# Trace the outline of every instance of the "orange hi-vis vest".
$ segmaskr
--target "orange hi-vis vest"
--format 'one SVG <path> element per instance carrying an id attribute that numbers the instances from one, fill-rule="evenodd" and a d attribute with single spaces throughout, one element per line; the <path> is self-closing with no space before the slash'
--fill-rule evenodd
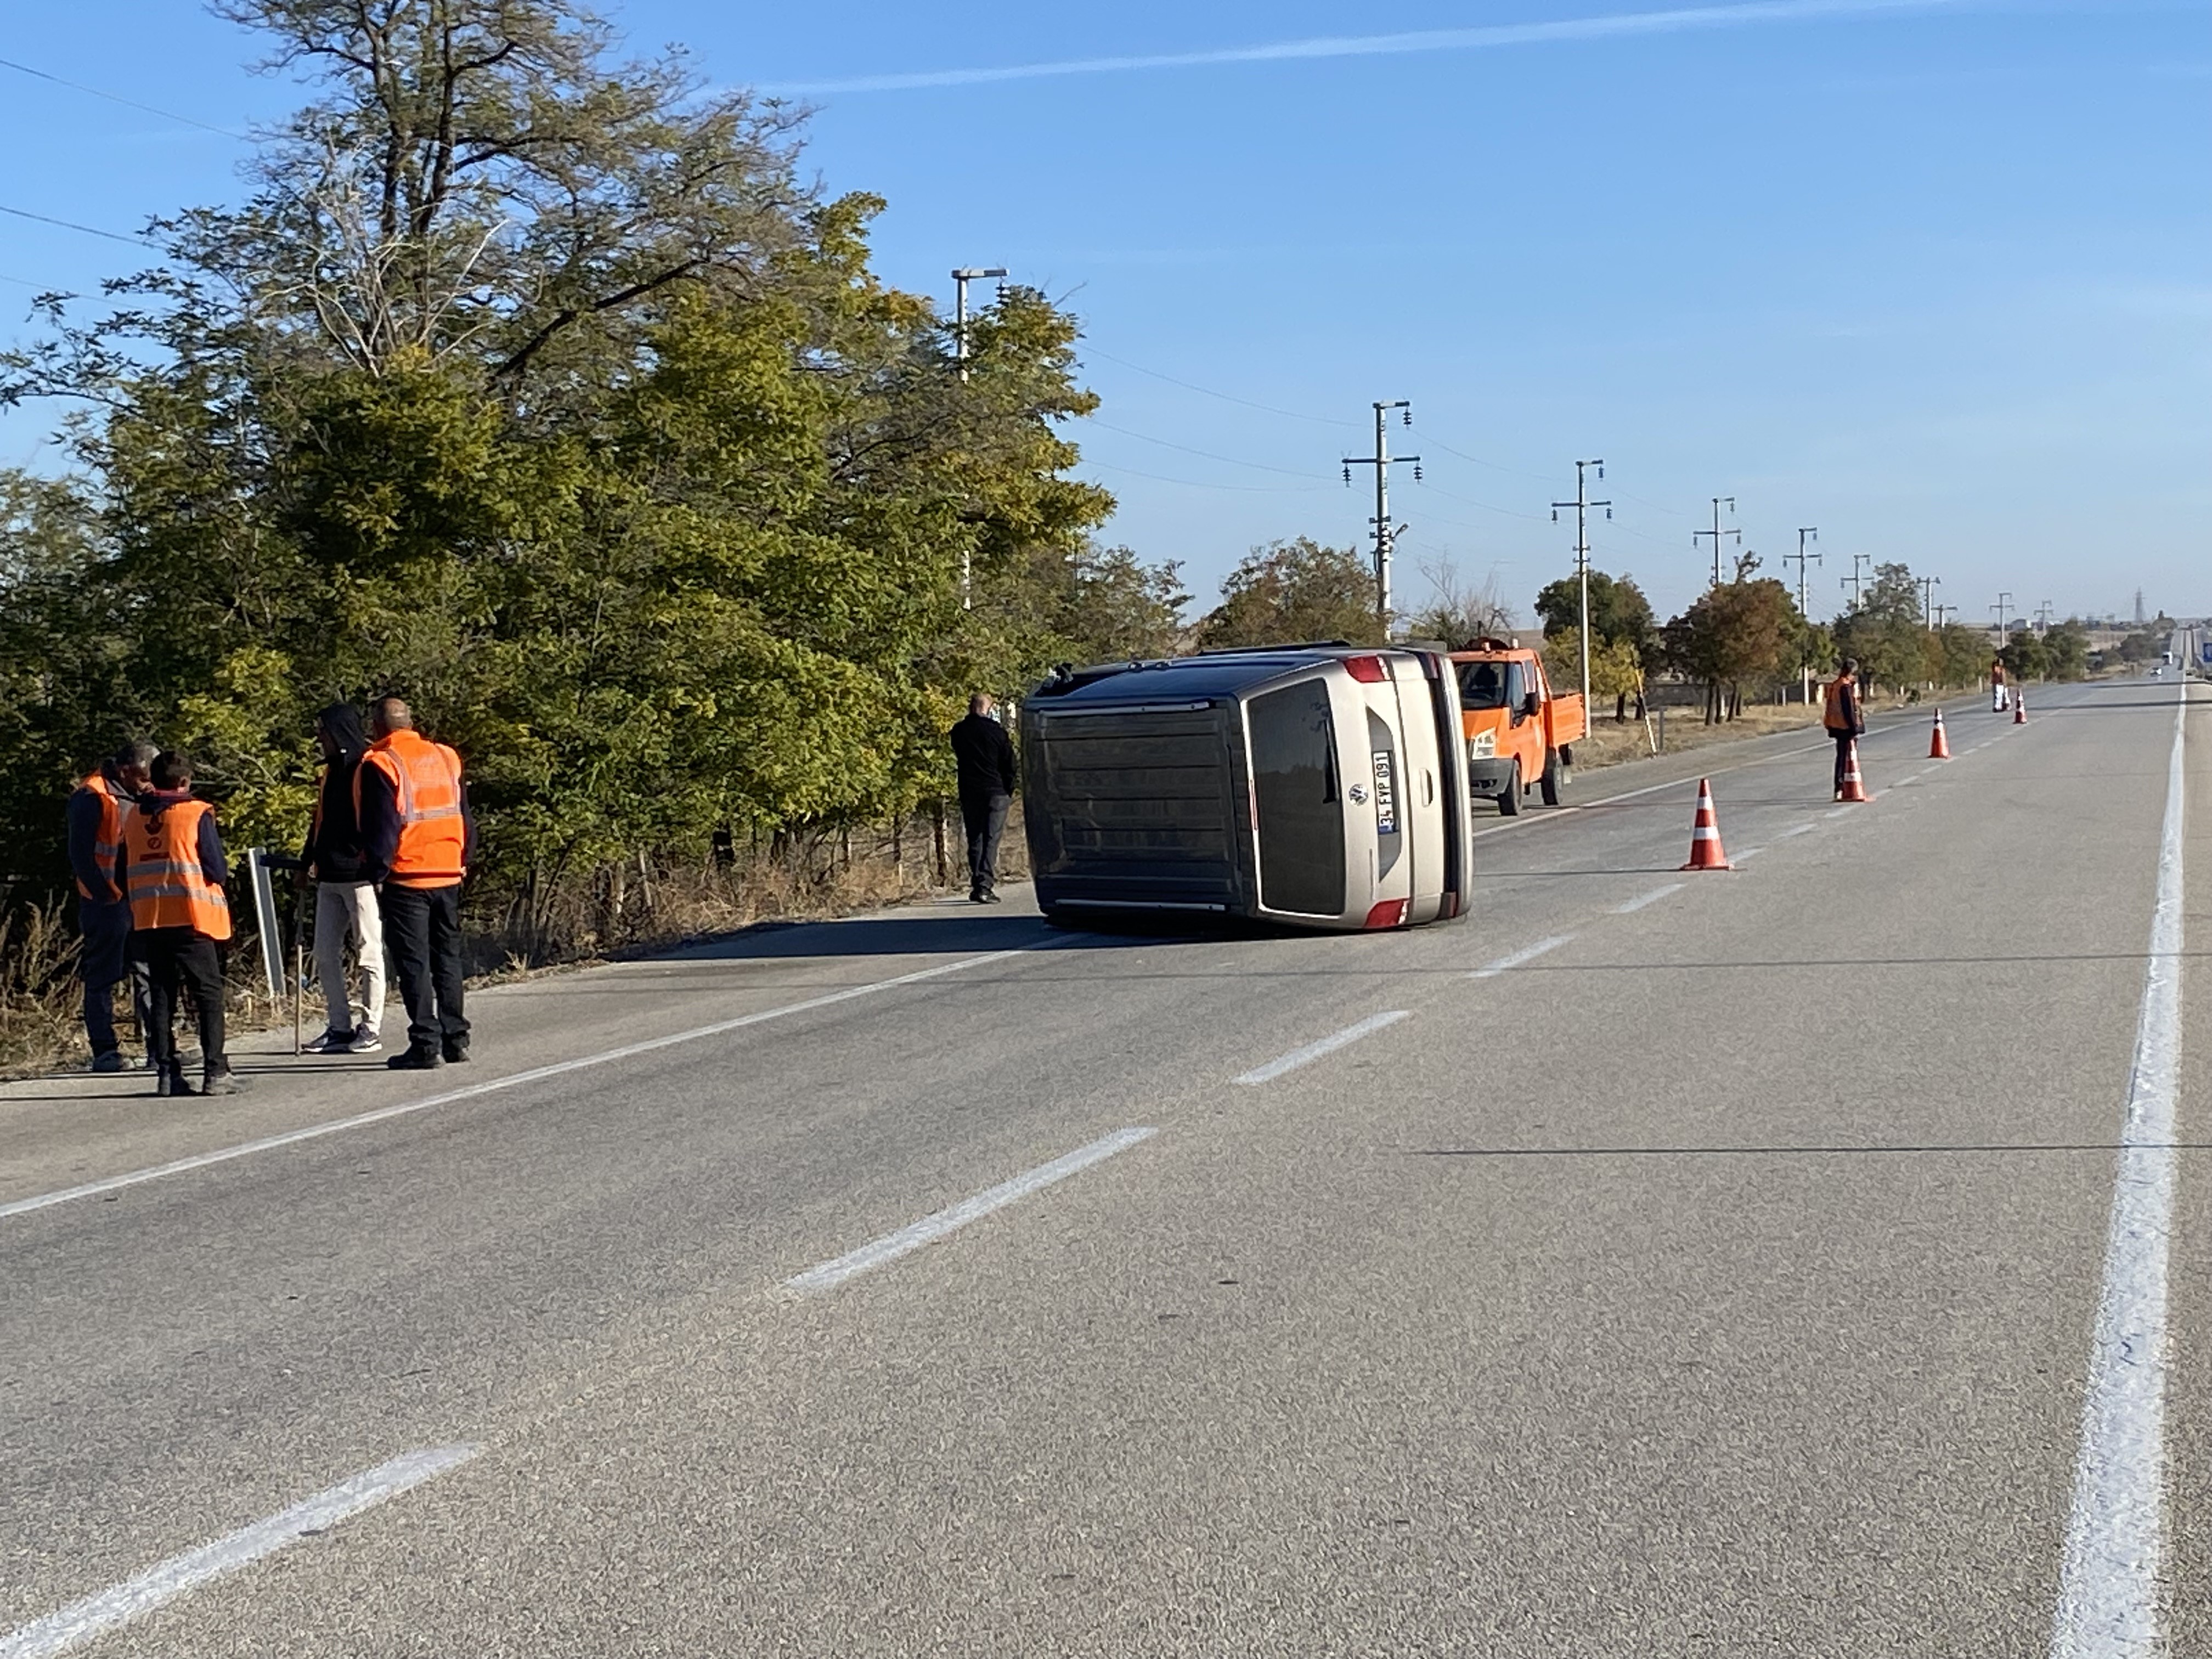
<path id="1" fill-rule="evenodd" d="M 1844 717 L 1842 708 L 1842 690 L 1845 684 L 1845 677 L 1840 674 L 1825 688 L 1824 726 L 1832 732 L 1850 730 L 1850 724 Z"/>
<path id="2" fill-rule="evenodd" d="M 362 769 L 373 764 L 393 781 L 402 828 L 389 881 L 400 886 L 433 888 L 457 884 L 465 877 L 465 828 L 462 811 L 460 759 L 453 748 L 425 739 L 411 730 L 398 730 L 373 744 L 364 757 Z M 356 817 L 360 809 L 361 771 L 356 771 L 354 786 Z"/>
<path id="3" fill-rule="evenodd" d="M 124 813 L 129 803 L 120 797 L 112 784 L 101 774 L 97 772 L 83 779 L 79 787 L 91 791 L 101 799 L 101 817 L 94 850 L 95 861 L 112 887 L 115 884 L 118 855 L 121 842 Z M 92 894 L 80 880 L 76 884 L 82 896 L 104 902 L 106 896 Z"/>
<path id="4" fill-rule="evenodd" d="M 198 851 L 200 823 L 213 808 L 205 801 L 186 800 L 167 806 L 156 815 L 134 807 L 124 813 L 125 877 L 134 930 L 185 927 L 218 942 L 230 939 L 233 927 L 223 888 L 206 879 Z"/>

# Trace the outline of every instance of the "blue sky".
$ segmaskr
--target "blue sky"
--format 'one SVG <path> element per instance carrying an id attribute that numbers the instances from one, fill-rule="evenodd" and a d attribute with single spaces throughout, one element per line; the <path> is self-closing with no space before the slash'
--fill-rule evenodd
<path id="1" fill-rule="evenodd" d="M 890 281 L 949 300 L 951 266 L 1005 264 L 1079 312 L 1101 416 L 1079 432 L 1088 471 L 1121 499 L 1109 534 L 1148 556 L 1179 558 L 1202 599 L 1251 544 L 1302 532 L 1344 544 L 1364 538 L 1370 494 L 1340 483 L 1338 459 L 1371 445 L 1371 401 L 1408 398 L 1425 481 L 1400 470 L 1401 595 L 1419 599 L 1425 562 L 1495 578 L 1516 605 L 1570 565 L 1571 528 L 1549 520 L 1580 457 L 1605 457 L 1615 517 L 1593 529 L 1596 563 L 1634 574 L 1665 613 L 1694 598 L 1711 562 L 1690 540 L 1718 494 L 1774 574 L 1801 525 L 1820 529 L 1812 609 L 1831 614 L 1855 552 L 1941 575 L 1938 598 L 1982 620 L 2002 588 L 2029 609 L 2127 613 L 2136 589 L 2179 613 L 2211 611 L 2212 6 L 2201 0 L 2007 4 L 1821 0 L 1674 8 L 1565 0 L 1407 4 L 1365 15 L 1303 0 L 956 9 L 863 3 L 803 9 L 649 0 L 613 14 L 637 49 L 680 40 L 716 82 L 795 89 L 816 106 L 808 157 L 829 188 L 883 194 L 878 264 Z M 1 205 L 127 232 L 155 212 L 235 196 L 238 141 L 0 69 Z M 234 130 L 289 108 L 293 89 L 245 72 L 253 41 L 189 4 L 15 8 L 0 57 Z M 136 262 L 131 246 L 0 216 L 0 334 L 20 336 L 32 286 L 85 287 Z M 37 463 L 50 412 L 0 416 L 0 461 Z"/>

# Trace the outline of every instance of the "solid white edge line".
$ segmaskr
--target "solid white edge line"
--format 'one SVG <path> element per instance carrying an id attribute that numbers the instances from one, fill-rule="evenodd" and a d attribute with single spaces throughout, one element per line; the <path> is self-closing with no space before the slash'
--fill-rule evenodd
<path id="1" fill-rule="evenodd" d="M 1031 946 L 987 953 L 836 991 L 784 1006 L 504 1076 L 418 1100 L 361 1113 L 0 1205 L 0 1220 L 353 1129 L 380 1123 L 541 1080 L 702 1039 L 1024 954 Z"/>
<path id="2" fill-rule="evenodd" d="M 1265 1083 L 1408 1017 L 1410 1010 L 1380 1012 L 1342 1030 L 1291 1051 L 1264 1065 L 1235 1077 L 1231 1082 L 1243 1086 Z"/>
<path id="3" fill-rule="evenodd" d="M 1158 1133 L 1153 1127 L 1132 1127 L 1120 1130 L 981 1193 L 787 1279 L 780 1288 L 798 1296 L 820 1295 L 857 1276 L 915 1251 L 980 1218 L 1146 1140 Z"/>
<path id="4" fill-rule="evenodd" d="M 217 1577 L 237 1571 L 472 1459 L 483 1448 L 456 1443 L 408 1453 L 328 1488 L 274 1516 L 168 1559 L 132 1577 L 0 1638 L 0 1659 L 51 1659 Z"/>
<path id="5" fill-rule="evenodd" d="M 2159 1597 L 2163 1547 L 2163 1428 L 2169 1241 L 2177 1170 L 2175 1140 L 2184 915 L 2185 721 L 2189 702 L 2185 683 L 2174 724 L 2146 975 L 2110 1214 L 2105 1262 L 2083 1401 L 2081 1437 L 2051 1649 L 2054 1659 L 2148 1659 L 2164 1651 Z"/>
<path id="6" fill-rule="evenodd" d="M 1619 915 L 1632 914 L 1681 890 L 1686 884 L 1676 882 L 1662 885 L 1614 908 L 1613 913 Z"/>
<path id="7" fill-rule="evenodd" d="M 1497 976 L 1571 941 L 1572 935 L 1560 935 L 1547 939 L 1495 960 L 1468 974 L 1470 979 L 1484 979 Z"/>

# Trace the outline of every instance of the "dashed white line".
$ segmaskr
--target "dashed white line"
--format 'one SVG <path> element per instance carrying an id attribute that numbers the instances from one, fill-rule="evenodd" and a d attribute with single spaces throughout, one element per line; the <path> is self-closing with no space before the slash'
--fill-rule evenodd
<path id="1" fill-rule="evenodd" d="M 720 1035 L 1000 961 L 1025 953 L 1026 947 L 990 952 L 889 978 L 844 988 L 793 1003 L 495 1079 L 419 1100 L 382 1108 L 0 1205 L 0 1220 L 79 1199 L 94 1196 L 323 1137 L 389 1121 L 557 1076 Z"/>
<path id="2" fill-rule="evenodd" d="M 1293 1050 L 1232 1079 L 1236 1085 L 1251 1085 L 1265 1083 L 1409 1017 L 1410 1010 L 1381 1012 L 1331 1035 Z"/>
<path id="3" fill-rule="evenodd" d="M 1810 822 L 1805 822 L 1786 829 L 1780 832 L 1777 839 L 1783 839 L 1813 832 L 1818 828 L 1816 823 Z"/>
<path id="4" fill-rule="evenodd" d="M 15 1631 L 0 1641 L 0 1659 L 47 1659 L 76 1647 L 216 1577 L 234 1572 L 457 1467 L 477 1455 L 481 1448 L 462 1443 L 410 1452 L 336 1485 L 273 1516 L 168 1559 L 124 1582 Z"/>
<path id="5" fill-rule="evenodd" d="M 2160 1592 L 2163 1553 L 2164 1408 L 2169 1243 L 2176 1178 L 2175 1133 L 2184 918 L 2185 684 L 2175 721 L 2146 976 L 2109 1223 L 2104 1273 L 2091 1350 L 2081 1439 L 2051 1644 L 2052 1659 L 2149 1659 L 2163 1651 Z"/>
<path id="6" fill-rule="evenodd" d="M 1489 963 L 1468 975 L 1472 979 L 1485 979 L 1498 975 L 1569 942 L 1572 936 L 1564 935 L 1547 939 Z"/>
<path id="7" fill-rule="evenodd" d="M 1766 849 L 1763 846 L 1741 849 L 1734 854 L 1735 862 L 1740 863 L 1759 855 Z"/>
<path id="8" fill-rule="evenodd" d="M 1614 908 L 1614 914 L 1624 915 L 1632 914 L 1681 890 L 1686 884 L 1676 882 L 1662 885 Z"/>
<path id="9" fill-rule="evenodd" d="M 1146 1140 L 1158 1133 L 1152 1127 L 1123 1128 L 901 1229 L 882 1236 L 843 1255 L 816 1266 L 783 1282 L 782 1290 L 799 1296 L 821 1295 L 865 1273 L 914 1252 L 976 1220 Z"/>

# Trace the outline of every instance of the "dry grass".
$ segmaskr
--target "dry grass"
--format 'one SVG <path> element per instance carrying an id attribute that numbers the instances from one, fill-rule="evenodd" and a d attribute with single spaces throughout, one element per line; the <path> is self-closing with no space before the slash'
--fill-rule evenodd
<path id="1" fill-rule="evenodd" d="M 496 982 L 659 950 L 771 921 L 824 918 L 904 902 L 965 886 L 964 841 L 957 811 L 948 811 L 939 868 L 936 823 L 930 816 L 792 839 L 718 866 L 641 858 L 602 867 L 540 901 L 472 895 L 463 908 L 472 983 Z M 82 1066 L 90 1058 L 79 1019 L 76 931 L 60 905 L 0 917 L 0 1079 Z M 270 998 L 249 924 L 228 951 L 228 1023 L 234 1033 L 288 1027 L 294 1018 L 291 997 Z M 1000 866 L 1010 877 L 1027 874 L 1026 850 L 1018 804 L 1008 822 Z M 130 1019 L 128 988 L 117 988 L 118 1019 Z"/>
<path id="2" fill-rule="evenodd" d="M 1810 706 L 1801 703 L 1747 705 L 1735 719 L 1710 726 L 1704 724 L 1698 707 L 1667 708 L 1659 753 L 1668 754 L 1820 726 L 1822 705 L 1817 701 Z M 1660 736 L 1660 710 L 1652 710 L 1650 730 L 1637 720 L 1617 725 L 1602 710 L 1585 738 L 1573 746 L 1576 770 L 1604 767 L 1651 756 L 1651 738 Z M 1884 693 L 1869 696 L 1865 706 L 1870 714 L 1904 706 Z"/>

